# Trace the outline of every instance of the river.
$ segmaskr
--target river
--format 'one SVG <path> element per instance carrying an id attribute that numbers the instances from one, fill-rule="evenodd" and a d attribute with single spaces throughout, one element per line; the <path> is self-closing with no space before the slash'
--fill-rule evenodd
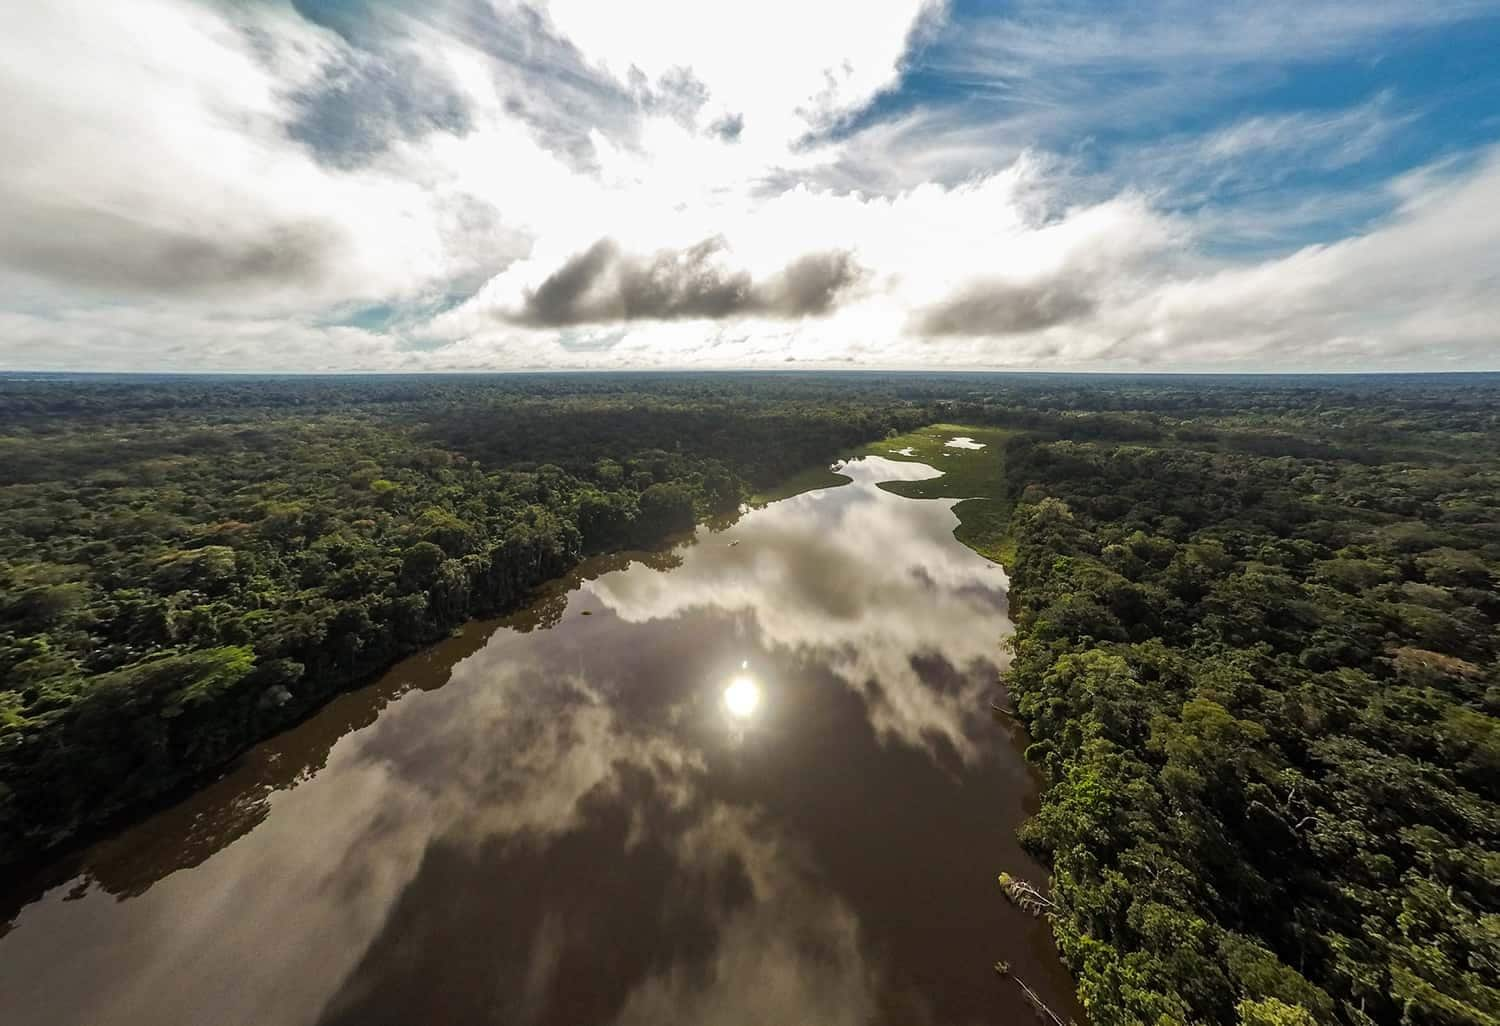
<path id="1" fill-rule="evenodd" d="M 1005 572 L 955 541 L 952 500 L 908 500 L 875 487 L 878 481 L 933 477 L 927 466 L 872 457 L 843 466 L 852 483 L 783 499 L 661 553 L 592 561 L 515 617 L 468 625 L 463 634 L 397 666 L 378 682 L 335 700 L 303 724 L 249 751 L 221 778 L 176 805 L 5 888 L 0 913 L 0 1018 L 6 1025 L 279 1026 L 283 1024 L 701 1024 L 705 1026 L 1031 1023 L 1017 984 L 991 970 L 1002 959 L 1064 1017 L 1080 1017 L 1044 924 L 1007 904 L 995 880 L 1001 870 L 1040 881 L 1045 872 L 1019 849 L 1013 830 L 1033 808 L 1037 783 L 1020 756 L 1019 740 L 989 714 L 1008 626 Z"/>

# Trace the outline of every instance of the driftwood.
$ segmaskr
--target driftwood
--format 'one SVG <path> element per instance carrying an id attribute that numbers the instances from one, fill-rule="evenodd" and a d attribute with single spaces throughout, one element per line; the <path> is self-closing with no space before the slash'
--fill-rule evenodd
<path id="1" fill-rule="evenodd" d="M 1055 1026 L 1073 1026 L 1070 1023 L 1066 1023 L 1042 1001 L 1038 995 L 1022 980 L 1016 977 L 1016 982 L 1029 1003 L 1040 1019 Z"/>
<path id="2" fill-rule="evenodd" d="M 1020 721 L 1010 694 L 1002 688 L 996 690 L 996 697 L 991 700 L 990 708 L 993 713 L 1015 720 Z"/>
<path id="3" fill-rule="evenodd" d="M 1056 904 L 1031 883 L 1002 872 L 997 879 L 1008 899 L 1018 907 L 1039 918 L 1045 916 L 1050 917 L 1056 910 Z M 1070 1021 L 1065 1022 L 1041 1000 L 1040 996 L 1020 978 L 1013 975 L 1008 962 L 998 961 L 993 965 L 997 974 L 1014 979 L 1028 1003 L 1041 1021 L 1049 1026 L 1077 1026 Z"/>
<path id="4" fill-rule="evenodd" d="M 1043 1002 L 1038 994 L 1018 977 L 1012 977 L 1009 964 L 1003 961 L 997 961 L 994 966 L 996 973 L 1003 977 L 1009 977 L 1015 980 L 1023 995 L 1039 1019 L 1050 1026 L 1077 1026 L 1071 1020 L 1065 1023 L 1060 1017 Z"/>
<path id="5" fill-rule="evenodd" d="M 1033 885 L 1026 881 L 1013 877 L 1007 873 L 1000 873 L 999 882 L 1007 897 L 1018 907 L 1037 917 L 1051 914 L 1056 908 L 1055 904 Z"/>

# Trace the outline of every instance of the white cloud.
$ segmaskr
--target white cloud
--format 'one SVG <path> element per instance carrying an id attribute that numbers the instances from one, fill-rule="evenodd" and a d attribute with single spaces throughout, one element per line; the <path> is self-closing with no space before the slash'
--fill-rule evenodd
<path id="1" fill-rule="evenodd" d="M 41 313 L 0 311 L 0 338 L 9 363 L 22 368 L 51 366 L 62 352 L 70 368 L 111 370 L 331 372 L 373 368 L 421 370 L 426 366 L 416 355 L 403 351 L 398 338 L 349 326 L 322 326 L 280 316 L 257 317 L 248 313 L 226 316 L 161 304 L 130 306 L 79 306 Z"/>
<path id="2" fill-rule="evenodd" d="M 1129 336 L 1133 356 L 1142 360 L 1183 359 L 1244 365 L 1303 366 L 1358 370 L 1390 366 L 1427 370 L 1494 365 L 1500 347 L 1500 261 L 1496 257 L 1496 240 L 1500 238 L 1500 153 L 1491 153 L 1478 169 L 1463 178 L 1439 183 L 1403 205 L 1392 220 L 1364 235 L 1329 245 L 1310 246 L 1286 257 L 1172 282 L 1119 311 L 1115 321 Z"/>
<path id="3" fill-rule="evenodd" d="M 1451 23 L 1495 12 L 1494 0 L 1462 0 L 1438 5 L 1417 0 L 1387 0 L 1375 4 L 1361 0 L 1263 0 L 1257 4 L 1203 3 L 1186 0 L 1155 0 L 1110 10 L 1105 18 L 1097 6 L 1063 0 L 1026 0 L 1011 14 L 993 16 L 963 27 L 966 45 L 953 54 L 953 65 L 974 72 L 1012 73 L 1024 66 L 1061 65 L 1077 66 L 1182 64 L 1191 62 L 1244 63 L 1272 60 L 1282 63 L 1313 59 L 1364 48 L 1402 32 Z"/>
<path id="4" fill-rule="evenodd" d="M 924 70 L 962 88 L 964 123 L 989 125 L 995 139 L 1109 160 L 1114 155 L 1106 140 L 1123 132 L 1137 140 L 1118 155 L 1117 180 L 1139 182 L 1133 160 L 1176 156 L 1166 170 L 1177 184 L 1191 175 L 1194 156 L 1218 166 L 1232 156 L 1291 145 L 1281 169 L 1298 168 L 1303 149 L 1311 151 L 1314 164 L 1362 159 L 1413 116 L 1394 113 L 1401 97 L 1374 91 L 1407 80 L 1375 73 L 1383 58 L 1443 29 L 1500 15 L 1500 0 L 1473 0 L 1439 5 L 1412 0 L 1366 3 L 1359 0 L 1276 0 L 1252 4 L 1158 0 L 1114 6 L 1085 0 L 1024 0 L 999 12 L 951 23 L 924 58 Z M 1285 110 L 1286 99 L 1301 94 L 1312 106 L 1320 106 L 1328 86 L 1316 79 L 1303 91 L 1297 78 L 1320 61 L 1363 66 L 1354 81 L 1368 78 L 1374 98 L 1347 111 Z M 1278 95 L 1270 111 L 1256 111 L 1267 93 Z M 1198 138 L 1179 137 L 1185 123 Z M 1327 141 L 1314 142 L 1318 130 L 1328 133 Z M 1209 135 L 1220 150 L 1205 148 Z"/>
<path id="5" fill-rule="evenodd" d="M 393 145 L 393 153 L 379 164 L 344 170 L 324 166 L 287 131 L 299 113 L 293 97 L 352 58 L 344 41 L 277 8 L 256 9 L 238 23 L 215 9 L 165 0 L 102 6 L 61 0 L 19 9 L 7 18 L 0 88 L 8 112 L 0 127 L 0 143 L 11 158 L 0 169 L 0 216 L 9 228 L 0 245 L 0 268 L 88 296 L 170 296 L 179 303 L 209 300 L 218 309 L 229 296 L 243 309 L 287 311 L 412 295 L 468 271 L 478 262 L 470 234 L 481 230 L 492 253 L 514 247 L 496 213 L 463 185 L 473 156 L 460 141 Z M 513 157 L 537 185 L 547 173 Z M 491 150 L 518 133 L 486 137 Z"/>
<path id="6" fill-rule="evenodd" d="M 1165 193 L 1173 204 L 1199 202 L 1211 198 L 1223 200 L 1245 192 L 1265 192 L 1294 175 L 1340 170 L 1371 158 L 1404 126 L 1413 121 L 1413 114 L 1396 111 L 1388 92 L 1350 108 L 1246 116 L 1204 134 L 1182 134 L 1131 148 L 1121 160 L 1123 177 Z"/>
<path id="7" fill-rule="evenodd" d="M 744 116 L 740 145 L 771 153 L 810 131 L 817 131 L 860 108 L 895 82 L 909 39 L 923 20 L 941 14 L 942 0 L 829 0 L 817 4 L 793 0 L 765 0 L 752 4 L 709 4 L 694 0 L 644 0 L 634 3 L 602 4 L 589 0 L 546 0 L 547 10 L 560 32 L 622 79 L 636 68 L 653 82 L 684 69 L 706 88 L 707 119 L 730 115 Z"/>
<path id="8" fill-rule="evenodd" d="M 1212 10 L 1196 18 L 1164 0 L 1115 19 L 1085 19 L 1072 5 L 1024 4 L 1014 16 L 949 28 L 924 67 L 962 76 L 971 99 L 915 108 L 803 146 L 799 139 L 863 109 L 892 84 L 944 7 L 920 0 L 871 5 L 746 4 L 729 11 L 670 0 L 642 7 L 553 0 L 543 10 L 458 0 L 376 18 L 356 41 L 277 6 L 224 8 L 161 0 L 98 6 L 62 0 L 4 14 L 0 186 L 0 366 L 43 369 L 392 370 L 647 366 L 967 366 L 1336 368 L 1420 365 L 1423 346 L 1456 365 L 1492 365 L 1494 158 L 1402 177 L 1388 188 L 1320 193 L 1283 185 L 1292 172 L 1334 172 L 1377 155 L 1416 115 L 1389 93 L 1341 110 L 1251 113 L 1195 135 L 1176 133 L 1132 147 L 1106 175 L 1029 143 L 1106 118 L 1183 103 L 1180 76 L 1195 67 L 1307 59 L 1494 7 L 1328 2 Z M 667 299 L 642 305 L 607 291 L 550 319 L 525 312 L 538 287 L 600 246 L 617 253 L 609 281 L 644 282 Z M 1163 72 L 1111 97 L 1103 79 L 1069 69 L 1152 66 Z M 371 331 L 338 323 L 372 304 L 394 309 L 396 329 Z M 792 268 L 828 268 L 846 260 L 816 296 L 794 291 Z M 1287 242 L 1321 235 L 1330 243 L 1288 254 Z M 736 139 L 713 127 L 730 114 L 743 120 Z M 1279 253 L 1227 259 L 1235 245 Z M 1338 239 L 1339 226 L 1358 222 L 1365 234 Z M 712 278 L 662 285 L 665 273 Z"/>

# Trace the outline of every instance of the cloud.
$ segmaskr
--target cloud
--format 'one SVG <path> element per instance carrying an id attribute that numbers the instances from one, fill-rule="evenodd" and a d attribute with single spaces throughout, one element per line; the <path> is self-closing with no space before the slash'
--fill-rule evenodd
<path id="1" fill-rule="evenodd" d="M 1239 118 L 1207 132 L 1184 132 L 1123 147 L 1112 157 L 1108 176 L 1152 193 L 1157 203 L 1193 213 L 1201 234 L 1215 250 L 1267 254 L 1369 222 L 1391 211 L 1390 198 L 1380 181 L 1351 180 L 1351 174 L 1377 163 L 1395 140 L 1418 119 L 1416 114 L 1385 91 L 1352 107 L 1255 115 Z"/>
<path id="2" fill-rule="evenodd" d="M 1029 0 L 993 14 L 921 0 L 811 5 L 784 0 L 726 10 L 682 0 L 602 7 L 582 0 L 208 5 L 181 0 L 57 1 L 8 11 L 0 41 L 0 366 L 33 369 L 382 370 L 779 366 L 994 366 L 1360 369 L 1419 367 L 1422 346 L 1453 366 L 1493 366 L 1493 262 L 1466 228 L 1491 225 L 1497 174 L 1478 127 L 1450 140 L 1459 111 L 1383 70 L 1479 26 L 1500 4 L 1315 1 L 1234 7 L 1154 0 L 1122 10 L 1067 0 Z M 1326 66 L 1363 71 L 1337 107 L 1298 105 L 1298 74 Z M 360 310 L 388 309 L 375 331 Z M 1467 225 L 1445 212 L 1462 195 Z"/>
<path id="3" fill-rule="evenodd" d="M 432 354 L 405 347 L 397 336 L 347 326 L 310 324 L 280 316 L 214 315 L 174 300 L 150 305 L 93 305 L 38 312 L 0 312 L 0 332 L 8 362 L 23 368 L 58 365 L 82 369 L 249 372 L 271 368 L 291 372 L 334 372 L 370 368 L 413 371 L 432 368 Z"/>
<path id="4" fill-rule="evenodd" d="M 876 962 L 866 950 L 859 917 L 842 895 L 826 883 L 815 862 L 763 814 L 718 802 L 673 843 L 683 877 L 706 877 L 714 886 L 707 894 L 723 893 L 741 875 L 749 878 L 755 899 L 718 917 L 716 943 L 702 965 L 665 967 L 632 987 L 613 1022 L 614 1026 L 653 1026 L 666 1022 L 687 1022 L 715 1026 L 748 1026 L 759 1023 L 815 1022 L 827 1026 L 851 1026 L 876 1020 L 881 981 Z"/>
<path id="5" fill-rule="evenodd" d="M 738 140 L 744 130 L 744 116 L 740 114 L 725 114 L 708 126 L 708 131 L 712 134 L 727 142 L 733 142 Z"/>
<path id="6" fill-rule="evenodd" d="M 966 45 L 951 52 L 950 59 L 972 70 L 1016 71 L 1023 66 L 1143 66 L 1190 62 L 1293 63 L 1359 50 L 1400 33 L 1494 14 L 1493 0 L 1466 0 L 1438 5 L 1416 0 L 1392 0 L 1375 4 L 1353 0 L 1272 0 L 1252 5 L 1201 5 L 1182 0 L 1151 0 L 1125 8 L 1109 8 L 1107 18 L 1096 5 L 1069 0 L 1042 0 L 1022 5 L 1017 14 L 995 15 L 949 28 L 964 33 Z"/>
<path id="7" fill-rule="evenodd" d="M 1417 194 L 1405 194 L 1404 182 L 1392 187 L 1401 200 L 1396 215 L 1361 235 L 1329 244 L 1309 245 L 1283 257 L 1221 268 L 1209 273 L 1163 281 L 1149 293 L 1119 305 L 1110 315 L 1121 340 L 1116 347 L 1138 359 L 1172 358 L 1199 365 L 1263 365 L 1358 370 L 1394 365 L 1410 369 L 1445 369 L 1467 366 L 1494 367 L 1500 320 L 1500 267 L 1494 259 L 1495 240 L 1500 237 L 1500 150 L 1490 150 L 1474 169 L 1441 175 L 1419 172 Z"/>
<path id="8" fill-rule="evenodd" d="M 1458 26 L 1495 18 L 1500 9 L 1495 0 L 1434 4 L 1411 0 L 1371 3 L 1348 0 L 1276 0 L 1255 4 L 1197 4 L 1179 0 L 1153 0 L 1124 6 L 1077 0 L 1030 0 L 949 23 L 919 60 L 922 75 L 962 86 L 956 102 L 936 107 L 940 120 L 927 120 L 932 111 L 920 106 L 912 113 L 923 129 L 934 129 L 932 147 L 985 125 L 991 146 L 1036 147 L 1073 154 L 1107 168 L 1116 184 L 1147 178 L 1134 173 L 1138 145 L 1148 154 L 1186 129 L 1190 137 L 1218 136 L 1198 153 L 1217 164 L 1237 146 L 1281 146 L 1294 136 L 1330 155 L 1338 142 L 1354 160 L 1382 141 L 1377 132 L 1359 137 L 1363 124 L 1339 124 L 1340 112 L 1288 110 L 1287 102 L 1341 94 L 1320 85 L 1304 93 L 1298 77 L 1318 65 L 1339 64 L 1357 81 L 1372 82 L 1371 93 L 1398 79 L 1374 70 L 1382 56 L 1420 47 L 1423 34 L 1464 31 Z M 1192 154 L 1184 152 L 1168 171 L 1177 180 L 1193 173 Z M 1289 153 L 1277 171 L 1298 167 L 1297 155 Z"/>
<path id="9" fill-rule="evenodd" d="M 111 292 L 145 291 L 165 295 L 213 293 L 256 285 L 284 285 L 322 278 L 339 244 L 338 226 L 313 219 L 264 226 L 251 233 L 229 232 L 223 235 L 160 226 L 119 213 L 71 208 L 33 207 L 17 211 L 7 226 L 8 239 L 0 250 L 0 264 L 16 271 L 69 282 L 77 286 Z"/>
<path id="10" fill-rule="evenodd" d="M 441 370 L 550 367 L 779 366 L 793 355 L 801 366 L 1058 367 L 1125 370 L 1170 364 L 1181 369 L 1421 369 L 1493 366 L 1499 291 L 1491 251 L 1500 231 L 1500 156 L 1425 169 L 1390 185 L 1384 202 L 1398 209 L 1357 236 L 1265 258 L 1214 258 L 1201 253 L 1205 221 L 1168 218 L 1139 195 L 1071 208 L 1050 191 L 1056 178 L 1046 163 L 1016 164 L 996 176 L 948 188 L 928 186 L 889 199 L 798 190 L 752 205 L 744 221 L 725 212 L 725 247 L 690 242 L 664 251 L 595 241 L 566 255 L 523 259 L 488 284 L 475 298 L 404 335 L 168 306 L 0 312 L 0 335 L 13 366 L 257 370 L 273 352 L 278 368 L 306 370 Z M 800 257 L 786 254 L 788 245 L 831 237 L 850 246 L 823 276 L 785 276 Z M 753 308 L 808 309 L 822 304 L 786 298 L 787 280 L 810 281 L 809 296 L 834 296 L 823 316 L 774 318 Z M 817 283 L 844 281 L 843 260 L 859 268 L 859 282 L 834 292 Z M 555 329 L 516 322 L 543 312 L 572 326 Z M 677 314 L 677 319 L 621 319 L 628 294 L 632 311 Z M 739 311 L 716 320 L 684 319 L 727 308 Z M 552 287 L 538 307 L 535 292 L 549 279 Z M 636 284 L 621 291 L 620 267 Z"/>
<path id="11" fill-rule="evenodd" d="M 675 619 L 708 608 L 750 617 L 763 644 L 823 661 L 852 692 L 862 696 L 871 726 L 884 743 L 900 743 L 939 759 L 946 750 L 968 763 L 984 758 L 972 732 L 974 710 L 983 707 L 979 695 L 991 685 L 993 652 L 972 626 L 994 619 L 1003 581 L 995 566 L 952 544 L 952 501 L 936 501 L 915 510 L 903 500 L 873 486 L 879 481 L 928 479 L 937 472 L 921 464 L 868 460 L 845 464 L 840 471 L 855 482 L 835 497 L 812 492 L 776 505 L 739 525 L 746 546 L 700 545 L 683 551 L 683 567 L 668 574 L 641 565 L 585 584 L 617 617 L 632 623 Z M 951 689 L 935 689 L 923 680 L 921 659 L 923 653 L 947 661 L 955 673 Z M 809 517 L 829 528 L 810 536 L 806 529 Z M 862 553 L 891 552 L 890 559 L 871 561 Z"/>
<path id="12" fill-rule="evenodd" d="M 841 294 L 860 279 L 862 272 L 852 255 L 847 252 L 832 251 L 805 255 L 796 259 L 761 288 L 751 312 L 780 316 L 802 317 L 823 315 L 830 311 Z"/>
<path id="13" fill-rule="evenodd" d="M 642 73 L 614 75 L 594 62 L 557 29 L 546 11 L 522 4 L 460 0 L 456 4 L 423 12 L 429 24 L 425 45 L 462 47 L 472 94 L 493 107 L 492 115 L 520 121 L 540 148 L 563 159 L 574 172 L 597 171 L 600 142 L 635 146 L 647 108 L 671 116 L 693 108 L 690 83 L 673 77 L 673 68 L 663 73 L 663 81 L 654 83 Z"/>
<path id="14" fill-rule="evenodd" d="M 1347 108 L 1246 116 L 1205 133 L 1177 135 L 1138 146 L 1129 153 L 1129 174 L 1134 178 L 1174 192 L 1173 200 L 1200 200 L 1209 196 L 1224 198 L 1233 191 L 1261 190 L 1295 175 L 1336 171 L 1372 158 L 1414 116 L 1396 111 L 1390 93 L 1382 93 L 1366 102 Z"/>
<path id="15" fill-rule="evenodd" d="M 565 264 L 527 295 L 524 309 L 515 319 L 517 323 L 546 327 L 640 319 L 722 318 L 746 308 L 750 298 L 750 278 L 743 272 L 727 272 L 709 263 L 721 243 L 713 239 L 683 252 L 662 251 L 645 261 L 622 254 L 617 245 L 606 238 Z"/>
<path id="16" fill-rule="evenodd" d="M 688 68 L 679 67 L 668 69 L 653 86 L 639 68 L 632 66 L 629 78 L 631 89 L 642 109 L 649 114 L 664 114 L 687 126 L 695 125 L 700 112 L 710 99 L 709 88 Z"/>
<path id="17" fill-rule="evenodd" d="M 434 131 L 462 135 L 473 128 L 473 113 L 465 98 L 453 85 L 411 52 L 368 53 L 355 51 L 341 54 L 339 60 L 321 69 L 319 81 L 293 92 L 292 101 L 298 109 L 287 127 L 288 135 L 308 145 L 321 159 L 340 167 L 357 166 L 386 151 L 396 140 L 417 139 Z"/>
<path id="18" fill-rule="evenodd" d="M 162 297 L 215 299 L 238 287 L 238 308 L 255 318 L 274 311 L 320 311 L 340 303 L 409 297 L 492 262 L 502 236 L 491 217 L 475 217 L 476 195 L 454 179 L 455 168 L 429 136 L 412 146 L 431 111 L 337 35 L 274 6 L 222 8 L 149 0 L 100 8 L 70 0 L 27 8 L 8 20 L 0 93 L 8 113 L 0 127 L 0 218 L 9 228 L 0 238 L 0 265 L 32 280 L 26 287 L 48 295 L 53 306 L 76 305 L 89 298 L 151 303 Z M 337 93 L 347 86 L 350 122 L 340 127 Z M 69 54 L 66 88 L 58 82 L 58 54 Z M 154 40 L 150 51 L 120 44 L 135 37 Z M 456 142 L 451 123 L 437 123 L 431 131 Z"/>
<path id="19" fill-rule="evenodd" d="M 1096 304 L 1083 283 L 1066 279 L 1020 284 L 999 281 L 974 285 L 936 305 L 919 312 L 914 327 L 920 334 L 935 336 L 962 335 L 1006 335 L 1036 332 L 1088 315 L 1095 310 Z"/>
<path id="20" fill-rule="evenodd" d="M 710 238 L 682 251 L 663 250 L 643 259 L 626 253 L 613 241 L 605 238 L 567 261 L 526 293 L 519 309 L 500 313 L 501 318 L 530 327 L 555 327 L 637 320 L 719 319 L 738 316 L 795 317 L 826 315 L 840 293 L 858 279 L 858 268 L 848 253 L 810 254 L 796 259 L 779 273 L 756 284 L 747 271 L 726 268 L 718 258 L 726 246 L 722 239 Z"/>
<path id="21" fill-rule="evenodd" d="M 946 5 L 935 0 L 833 0 L 812 4 L 794 0 L 763 0 L 757 4 L 713 5 L 691 0 L 641 0 L 637 3 L 600 5 L 592 0 L 551 0 L 545 5 L 550 22 L 586 56 L 621 79 L 634 68 L 651 80 L 686 69 L 706 90 L 706 113 L 716 119 L 726 114 L 743 116 L 745 141 L 753 147 L 778 147 L 826 127 L 860 109 L 897 81 L 911 40 L 927 23 L 942 16 Z"/>

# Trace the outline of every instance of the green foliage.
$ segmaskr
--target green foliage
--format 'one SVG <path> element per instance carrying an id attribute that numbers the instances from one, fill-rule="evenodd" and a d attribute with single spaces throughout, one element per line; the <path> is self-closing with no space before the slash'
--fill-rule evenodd
<path id="1" fill-rule="evenodd" d="M 814 465 L 802 486 L 834 484 L 827 460 L 868 443 L 877 454 L 912 444 L 947 477 L 898 487 L 910 495 L 959 497 L 964 541 L 1005 557 L 1017 630 L 1009 684 L 1049 783 L 1022 840 L 1051 861 L 1053 930 L 1095 1026 L 1310 1026 L 1497 1026 L 1500 991 L 1500 411 L 1494 378 L 1238 379 L 752 374 L 410 378 L 4 380 L 0 390 L 0 863 L 169 793 L 471 616 L 509 609 L 587 553 L 649 543 Z M 991 444 L 942 456 L 953 433 Z"/>
<path id="2" fill-rule="evenodd" d="M 710 513 L 733 512 L 750 489 L 927 416 L 878 390 L 833 397 L 793 381 L 736 390 L 695 378 L 598 381 L 525 376 L 513 379 L 10 379 L 0 383 L 0 788 L 0 864 L 211 773 L 244 747 L 475 616 L 514 608 L 541 582 L 566 572 L 586 553 L 654 544 Z"/>
<path id="3" fill-rule="evenodd" d="M 686 530 L 692 527 L 695 519 L 693 494 L 681 485 L 665 483 L 654 483 L 641 492 L 638 502 L 639 506 L 638 522 L 642 531 L 648 536 L 656 536 Z"/>
<path id="4" fill-rule="evenodd" d="M 1011 567 L 1015 659 L 1007 680 L 1051 782 L 1022 839 L 1053 862 L 1054 929 L 1094 1022 L 1432 1026 L 1496 1026 L 1500 1021 L 1500 886 L 1500 726 L 1496 719 L 1500 663 L 1500 422 L 1414 403 L 1423 416 L 1409 418 L 1397 453 L 1358 445 L 1309 423 L 1296 408 L 1256 414 L 1257 423 L 1307 431 L 1302 443 L 1280 452 L 1261 435 L 1245 446 L 1205 416 L 1148 444 L 1017 437 L 1006 452 L 1017 555 Z M 1455 464 L 1453 436 L 1477 428 L 1487 437 Z M 1369 425 L 1394 415 L 1375 406 L 1347 417 Z"/>
<path id="5" fill-rule="evenodd" d="M 1307 1009 L 1286 1003 L 1273 997 L 1260 1000 L 1246 999 L 1236 1006 L 1241 1026 L 1316 1026 L 1317 1021 Z"/>

